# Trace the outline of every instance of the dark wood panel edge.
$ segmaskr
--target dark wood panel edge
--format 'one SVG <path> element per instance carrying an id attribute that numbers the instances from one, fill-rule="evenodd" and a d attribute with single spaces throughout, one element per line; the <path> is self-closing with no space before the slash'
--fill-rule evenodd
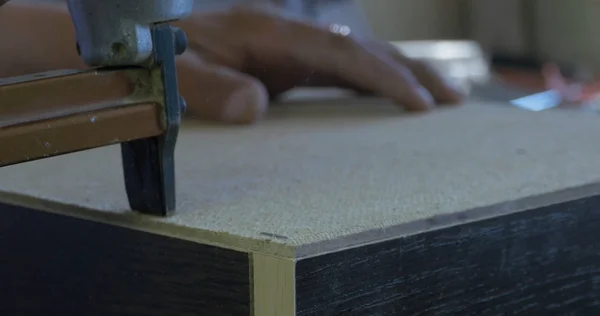
<path id="1" fill-rule="evenodd" d="M 234 316 L 250 314 L 250 267 L 248 254 L 92 221 L 0 203 L 0 254 L 2 261 L 0 272 L 0 315 L 213 315 Z"/>
<path id="2" fill-rule="evenodd" d="M 576 200 L 591 196 L 600 195 L 600 182 L 592 183 L 547 193 L 475 208 L 459 212 L 440 215 L 407 223 L 373 229 L 343 236 L 338 238 L 309 244 L 296 246 L 296 259 L 301 260 L 316 257 L 339 251 L 376 244 L 406 236 L 452 227 L 508 215 L 559 203 Z"/>
<path id="3" fill-rule="evenodd" d="M 391 240 L 384 242 L 301 260 L 296 264 L 297 316 L 362 315 L 600 315 L 600 200 L 600 196 L 596 195 L 530 210 Z"/>
<path id="4" fill-rule="evenodd" d="M 0 191 L 0 203 L 12 205 L 29 209 L 33 209 L 102 223 L 174 238 L 241 252 L 257 252 L 291 258 L 295 257 L 294 247 L 280 242 L 275 238 L 265 235 L 262 239 L 239 237 L 231 235 L 226 237 L 221 233 L 181 225 L 170 222 L 159 220 L 151 216 L 144 215 L 131 211 L 110 212 L 93 209 L 78 205 L 32 197 L 31 195 L 4 191 Z"/>

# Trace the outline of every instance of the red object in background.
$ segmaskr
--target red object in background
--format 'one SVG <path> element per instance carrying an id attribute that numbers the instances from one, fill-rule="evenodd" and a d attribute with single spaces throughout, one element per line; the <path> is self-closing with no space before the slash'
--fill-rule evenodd
<path id="1" fill-rule="evenodd" d="M 511 86 L 512 86 L 527 90 L 533 93 L 540 92 L 546 90 L 546 86 L 544 78 L 541 75 L 539 71 L 535 71 L 511 68 L 501 67 L 499 68 L 494 68 L 494 72 L 501 80 L 503 82 Z"/>
<path id="2" fill-rule="evenodd" d="M 507 85 L 526 90 L 532 94 L 539 93 L 546 91 L 556 91 L 560 96 L 562 106 L 589 106 L 593 104 L 600 104 L 600 76 L 588 80 L 574 79 L 564 77 L 559 67 L 553 63 L 548 63 L 543 65 L 540 70 L 527 70 L 511 68 L 494 68 L 494 73 Z"/>
<path id="3" fill-rule="evenodd" d="M 569 103 L 580 103 L 582 100 L 583 94 L 583 88 L 582 84 L 576 82 L 572 83 L 568 82 L 566 78 L 562 74 L 559 67 L 556 64 L 549 63 L 542 66 L 542 75 L 545 81 L 546 89 L 556 91 L 561 95 L 563 100 Z"/>
<path id="4" fill-rule="evenodd" d="M 558 65 L 549 62 L 542 67 L 542 75 L 545 81 L 546 89 L 557 91 L 567 103 L 577 104 L 592 101 L 600 97 L 600 81 L 595 79 L 589 82 L 579 82 L 575 80 L 569 80 L 563 76 Z"/>

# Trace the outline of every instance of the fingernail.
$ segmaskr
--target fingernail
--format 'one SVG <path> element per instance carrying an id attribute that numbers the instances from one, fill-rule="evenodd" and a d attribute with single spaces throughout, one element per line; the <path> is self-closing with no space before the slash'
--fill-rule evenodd
<path id="1" fill-rule="evenodd" d="M 221 115 L 222 120 L 228 123 L 250 123 L 256 121 L 260 116 L 260 112 L 255 104 L 249 100 L 229 100 L 226 105 L 223 109 Z"/>
<path id="2" fill-rule="evenodd" d="M 241 89 L 230 95 L 225 104 L 221 113 L 221 119 L 230 123 L 252 123 L 262 118 L 267 110 L 268 98 L 265 91 L 250 88 L 248 89 Z"/>
<path id="3" fill-rule="evenodd" d="M 459 99 L 465 98 L 469 93 L 467 86 L 462 82 L 458 79 L 447 76 L 444 76 L 442 81 L 444 92 L 449 101 L 453 101 Z"/>
<path id="4" fill-rule="evenodd" d="M 427 108 L 428 109 L 435 107 L 435 100 L 433 96 L 431 94 L 425 87 L 421 86 L 420 86 L 416 88 L 416 91 L 423 103 Z"/>

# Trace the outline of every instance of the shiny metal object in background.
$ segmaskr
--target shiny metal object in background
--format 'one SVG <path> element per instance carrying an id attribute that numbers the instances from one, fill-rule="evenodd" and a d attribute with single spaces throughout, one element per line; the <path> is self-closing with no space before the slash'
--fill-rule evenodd
<path id="1" fill-rule="evenodd" d="M 473 41 L 447 40 L 433 41 L 419 41 L 397 42 L 392 43 L 404 54 L 411 58 L 423 61 L 433 66 L 445 79 L 459 87 L 472 100 L 496 101 L 509 104 L 530 111 L 539 111 L 549 109 L 558 106 L 556 95 L 550 91 L 535 92 L 509 85 L 492 72 L 491 64 L 479 44 Z"/>
<path id="2" fill-rule="evenodd" d="M 85 63 L 91 66 L 125 66 L 142 64 L 150 58 L 153 52 L 153 44 L 151 30 L 152 24 L 177 20 L 185 17 L 192 13 L 194 0 L 67 0 L 68 6 L 76 31 L 78 50 Z"/>
<path id="3" fill-rule="evenodd" d="M 450 40 L 426 40 L 420 41 L 391 42 L 392 44 L 408 57 L 426 62 L 431 65 L 450 81 L 454 83 L 466 92 L 464 93 L 469 93 L 474 84 L 484 84 L 490 80 L 491 76 L 490 65 L 482 49 L 477 43 L 472 41 Z"/>

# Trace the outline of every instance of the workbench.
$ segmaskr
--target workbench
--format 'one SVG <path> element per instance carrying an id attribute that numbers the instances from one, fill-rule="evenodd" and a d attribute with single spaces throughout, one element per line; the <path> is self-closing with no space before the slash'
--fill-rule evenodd
<path id="1" fill-rule="evenodd" d="M 566 110 L 529 112 L 502 104 L 468 102 L 464 105 L 443 107 L 428 114 L 406 114 L 385 101 L 367 98 L 348 100 L 296 101 L 273 107 L 267 120 L 251 126 L 226 126 L 185 121 L 181 130 L 176 157 L 178 203 L 175 215 L 165 218 L 146 216 L 128 210 L 118 147 L 101 148 L 0 169 L 0 248 L 3 265 L 0 274 L 0 315 L 228 315 L 282 316 L 303 315 L 597 315 L 600 310 L 600 152 L 600 118 L 592 114 Z"/>

